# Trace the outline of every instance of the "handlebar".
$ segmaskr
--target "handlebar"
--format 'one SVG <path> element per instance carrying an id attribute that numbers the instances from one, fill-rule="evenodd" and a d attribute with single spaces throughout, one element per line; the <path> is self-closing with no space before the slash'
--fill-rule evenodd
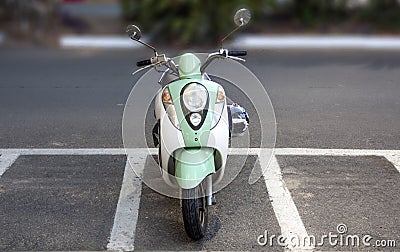
<path id="1" fill-rule="evenodd" d="M 136 64 L 138 67 L 145 66 L 152 64 L 151 59 L 145 59 L 147 60 L 138 61 Z"/>
<path id="2" fill-rule="evenodd" d="M 160 67 L 165 66 L 175 74 L 179 74 L 176 64 L 174 63 L 172 59 L 166 57 L 165 54 L 156 54 L 155 56 L 149 59 L 144 60 L 140 61 L 137 62 L 136 65 L 143 68 L 141 68 L 133 72 L 132 75 L 136 74 L 136 73 L 149 68 L 150 67 L 155 67 L 156 71 L 163 72 L 163 70 L 157 70 L 157 67 Z"/>
<path id="3" fill-rule="evenodd" d="M 149 59 L 138 61 L 136 65 L 139 67 L 144 67 L 140 69 L 139 69 L 132 74 L 134 74 L 147 68 L 152 65 L 155 66 L 162 65 L 166 66 L 174 72 L 174 73 L 179 74 L 177 67 L 173 61 L 165 56 L 164 54 L 160 55 L 156 54 L 155 56 Z M 222 49 L 218 52 L 217 52 L 209 54 L 206 60 L 203 64 L 200 69 L 201 73 L 205 73 L 204 72 L 207 67 L 214 59 L 219 58 L 229 58 L 235 60 L 244 62 L 245 60 L 237 56 L 246 56 L 248 51 L 244 50 L 235 50 L 229 51 L 225 49 Z"/>
<path id="4" fill-rule="evenodd" d="M 221 58 L 229 58 L 235 60 L 244 62 L 245 60 L 241 58 L 237 57 L 239 56 L 243 56 L 247 55 L 247 51 L 245 50 L 234 50 L 230 51 L 226 49 L 220 49 L 220 51 L 218 52 L 213 53 L 209 54 L 209 55 L 206 60 L 203 64 L 200 69 L 202 74 L 208 66 L 214 59 Z"/>
<path id="5" fill-rule="evenodd" d="M 233 51 L 228 51 L 228 56 L 245 56 L 247 55 L 247 51 L 245 50 L 231 50 Z"/>

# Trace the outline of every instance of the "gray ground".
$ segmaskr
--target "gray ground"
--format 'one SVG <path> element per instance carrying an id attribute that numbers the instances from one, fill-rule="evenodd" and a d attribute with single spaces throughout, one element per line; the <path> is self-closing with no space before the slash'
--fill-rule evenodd
<path id="1" fill-rule="evenodd" d="M 275 109 L 277 124 L 277 147 L 400 149 L 400 56 L 400 52 L 338 51 L 249 51 L 246 64 L 265 85 Z M 24 48 L 2 48 L 0 54 L 0 148 L 85 148 L 122 147 L 121 130 L 123 107 L 135 79 L 130 74 L 135 67 L 135 62 L 149 56 L 146 51 L 66 51 Z M 85 156 L 81 157 L 63 156 L 21 156 L 0 179 L 0 250 L 102 250 L 108 242 L 126 158 L 118 156 Z M 317 236 L 335 230 L 337 224 L 345 223 L 353 234 L 369 234 L 377 239 L 399 239 L 399 174 L 386 159 L 378 157 L 309 157 L 279 156 L 278 160 L 283 171 L 285 181 L 291 193 L 308 232 Z M 272 249 L 257 245 L 256 238 L 266 230 L 279 236 L 280 230 L 271 205 L 265 185 L 262 180 L 253 185 L 247 185 L 248 170 L 256 160 L 250 157 L 241 173 L 234 182 L 217 195 L 218 203 L 213 209 L 210 221 L 210 234 L 201 242 L 190 242 L 184 234 L 178 202 L 155 193 L 145 185 L 142 193 L 135 245 L 138 250 L 249 250 Z M 259 134 L 253 125 L 253 134 Z M 321 249 L 333 250 L 326 246 Z M 334 250 L 344 249 L 336 246 Z"/>

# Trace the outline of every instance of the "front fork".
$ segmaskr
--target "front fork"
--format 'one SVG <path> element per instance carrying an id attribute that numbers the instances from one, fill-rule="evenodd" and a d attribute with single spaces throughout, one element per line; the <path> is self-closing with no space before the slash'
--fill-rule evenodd
<path id="1" fill-rule="evenodd" d="M 207 181 L 205 181 L 206 187 L 205 185 L 206 191 L 206 205 L 209 206 L 213 205 L 212 187 L 212 176 L 211 174 L 207 176 L 205 180 Z"/>

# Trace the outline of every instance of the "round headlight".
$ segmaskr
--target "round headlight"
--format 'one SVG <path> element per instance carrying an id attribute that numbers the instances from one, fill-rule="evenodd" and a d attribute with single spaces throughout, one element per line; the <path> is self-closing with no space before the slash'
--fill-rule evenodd
<path id="1" fill-rule="evenodd" d="M 185 87 L 183 94 L 183 101 L 186 108 L 192 112 L 196 112 L 200 111 L 204 109 L 207 103 L 208 95 L 206 88 L 202 85 L 195 83 L 191 83 Z"/>

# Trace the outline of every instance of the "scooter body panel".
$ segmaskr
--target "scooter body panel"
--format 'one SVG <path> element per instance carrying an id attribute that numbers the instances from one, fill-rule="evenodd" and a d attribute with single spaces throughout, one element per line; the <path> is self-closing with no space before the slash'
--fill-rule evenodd
<path id="1" fill-rule="evenodd" d="M 175 163 L 176 170 L 175 174 L 177 179 L 177 182 L 180 187 L 184 189 L 188 189 L 193 188 L 197 186 L 202 182 L 204 178 L 213 173 L 215 173 L 214 162 L 214 149 L 205 147 L 203 148 L 197 148 L 179 149 L 175 152 L 176 164 Z"/>
<path id="2" fill-rule="evenodd" d="M 195 70 L 191 72 L 186 69 L 186 77 L 174 81 L 162 88 L 156 98 L 156 116 L 160 123 L 160 159 L 162 171 L 162 176 L 165 182 L 171 186 L 178 186 L 187 189 L 195 187 L 206 177 L 211 174 L 216 174 L 213 177 L 213 184 L 218 183 L 223 177 L 228 152 L 229 138 L 229 127 L 226 100 L 223 104 L 222 112 L 214 112 L 217 96 L 218 88 L 222 88 L 219 84 L 212 81 L 203 79 Z M 204 120 L 200 128 L 196 129 L 190 126 L 185 115 L 181 97 L 184 88 L 191 83 L 196 83 L 204 86 L 208 93 L 208 101 Z M 165 88 L 168 88 L 179 124 L 178 126 L 172 123 L 167 113 L 162 101 L 162 93 Z M 184 69 L 197 68 L 196 61 L 190 54 L 186 54 L 180 62 L 180 70 L 184 64 L 190 64 Z M 217 122 L 213 121 L 214 113 L 219 113 Z"/>

